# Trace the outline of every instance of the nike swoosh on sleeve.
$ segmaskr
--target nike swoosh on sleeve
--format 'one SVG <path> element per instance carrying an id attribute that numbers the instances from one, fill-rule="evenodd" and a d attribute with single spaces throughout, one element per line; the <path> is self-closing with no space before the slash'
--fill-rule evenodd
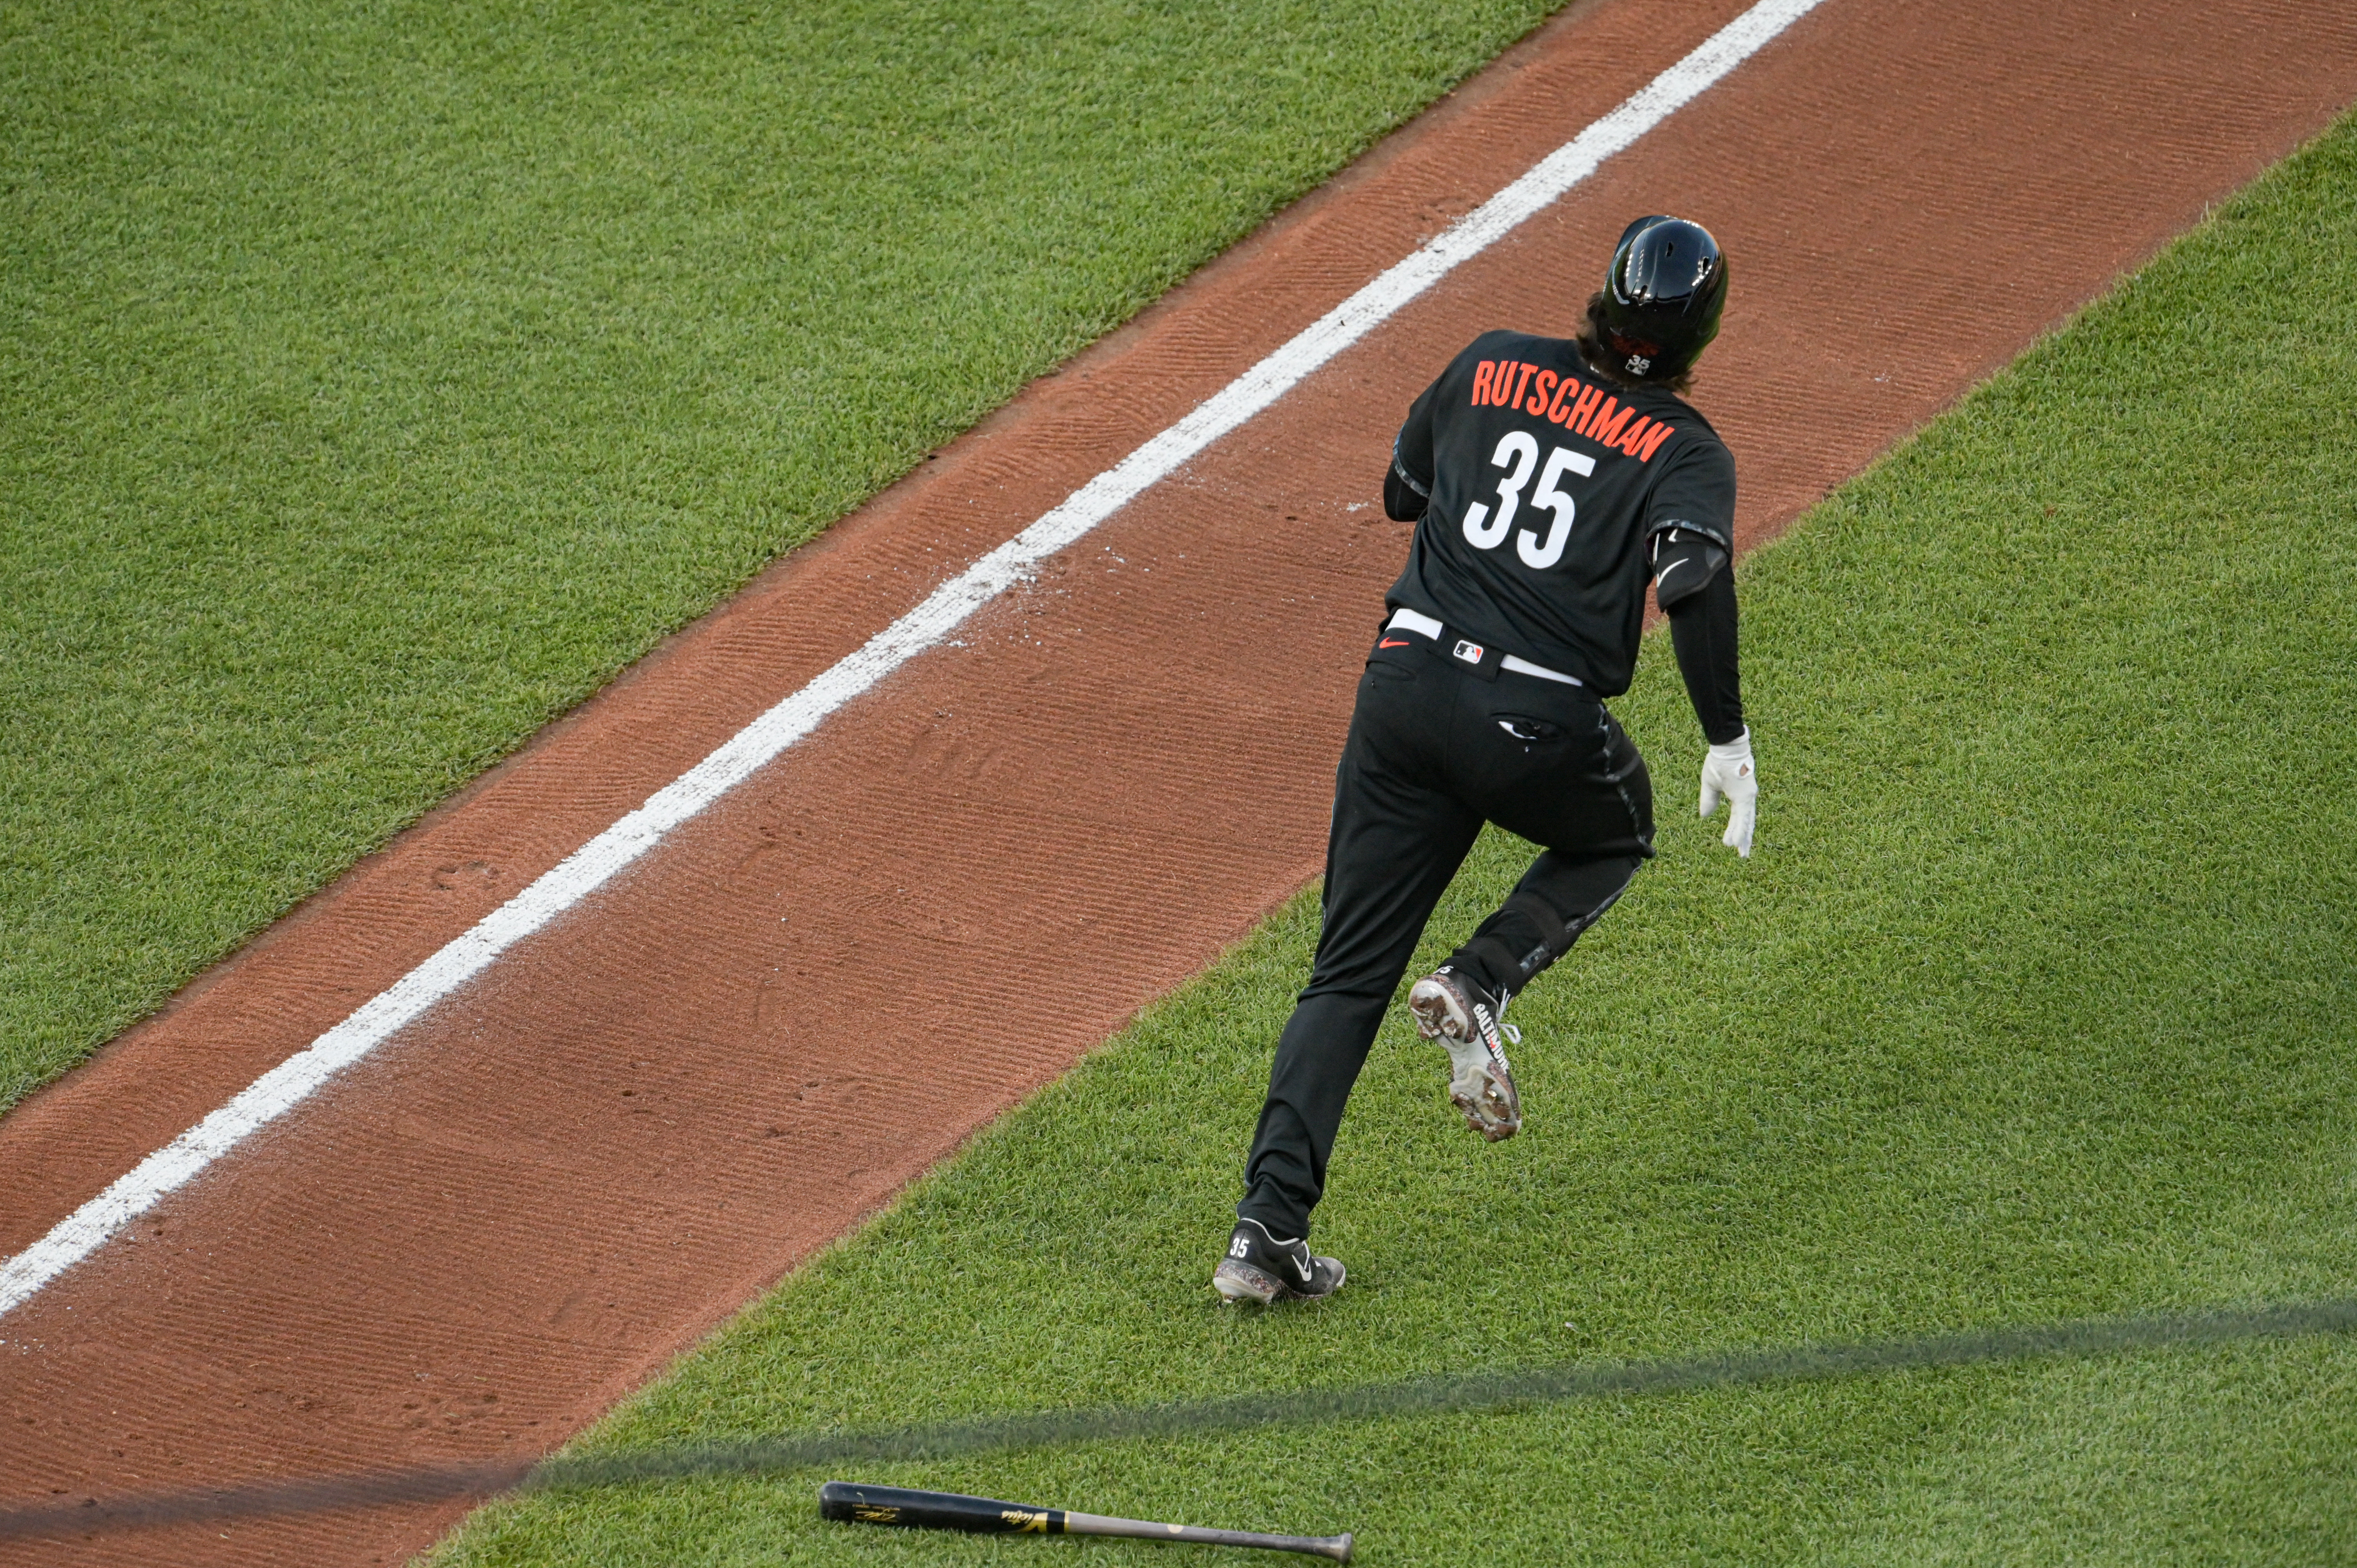
<path id="1" fill-rule="evenodd" d="M 1672 563 L 1659 573 L 1655 579 L 1657 588 L 1666 578 L 1668 575 L 1678 567 L 1691 563 L 1685 560 L 1682 559 Z"/>

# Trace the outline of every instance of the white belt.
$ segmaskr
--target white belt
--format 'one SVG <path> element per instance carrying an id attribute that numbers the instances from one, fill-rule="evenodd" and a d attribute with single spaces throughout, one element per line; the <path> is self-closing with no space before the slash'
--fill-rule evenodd
<path id="1" fill-rule="evenodd" d="M 1410 630 L 1429 639 L 1439 639 L 1446 628 L 1441 621 L 1411 608 L 1402 607 L 1395 611 L 1385 629 Z M 1574 686 L 1585 685 L 1578 678 L 1541 666 L 1512 654 L 1502 656 L 1500 666 L 1502 670 Z M 1483 650 L 1477 645 L 1460 641 L 1458 648 L 1472 650 L 1469 661 L 1478 663 Z"/>

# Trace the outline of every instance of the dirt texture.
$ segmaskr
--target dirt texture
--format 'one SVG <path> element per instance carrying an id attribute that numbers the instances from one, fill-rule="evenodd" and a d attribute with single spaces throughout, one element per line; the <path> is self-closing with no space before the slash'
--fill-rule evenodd
<path id="1" fill-rule="evenodd" d="M 2357 15 L 2341 0 L 2237 0 L 2135 9 L 2105 0 L 1833 0 L 1529 223 L 850 708 L 457 996 L 0 1323 L 0 1505 L 544 1453 L 1234 940 L 1318 871 L 1333 765 L 1362 651 L 1408 538 L 1377 502 L 1391 437 L 1408 401 L 1471 334 L 1494 326 L 1566 331 L 1626 219 L 1668 209 L 1708 223 L 1734 257 L 1733 303 L 1695 392 L 1739 459 L 1744 542 L 1757 543 L 2055 325 L 2357 99 Z M 0 1254 L 16 1251 L 902 612 L 1625 97 L 1740 10 L 1739 0 L 1609 0 L 1568 13 L 1346 173 L 765 577 L 0 1126 Z M 407 1505 L 0 1545 L 7 1563 L 384 1563 L 422 1550 L 458 1516 L 458 1504 Z M 1683 776 L 1700 741 L 1648 737 L 1660 773 Z"/>

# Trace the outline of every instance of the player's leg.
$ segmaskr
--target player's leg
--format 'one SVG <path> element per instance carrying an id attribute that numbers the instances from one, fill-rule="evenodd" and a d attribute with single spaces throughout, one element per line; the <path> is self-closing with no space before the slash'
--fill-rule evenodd
<path id="1" fill-rule="evenodd" d="M 1480 817 L 1451 800 L 1379 772 L 1347 767 L 1339 792 L 1329 858 L 1322 932 L 1312 975 L 1280 1037 L 1246 1175 L 1248 1190 L 1238 1215 L 1262 1220 L 1281 1235 L 1304 1235 L 1309 1210 L 1322 1195 L 1327 1162 L 1352 1086 L 1430 913 L 1480 830 Z"/>
<path id="2" fill-rule="evenodd" d="M 1501 678 L 1488 712 L 1477 723 L 1459 725 L 1458 750 L 1477 743 L 1499 747 L 1471 798 L 1490 820 L 1544 847 L 1515 890 L 1452 957 L 1451 965 L 1494 993 L 1517 993 L 1567 951 L 1578 936 L 1610 908 L 1652 851 L 1652 805 L 1649 774 L 1633 743 L 1602 704 L 1572 689 L 1517 690 Z"/>
<path id="3" fill-rule="evenodd" d="M 1267 1094 L 1246 1166 L 1246 1195 L 1238 1207 L 1238 1236 L 1250 1252 L 1261 1250 L 1264 1237 L 1286 1249 L 1308 1233 L 1310 1210 L 1323 1195 L 1328 1163 L 1349 1095 L 1430 913 L 1481 827 L 1480 813 L 1425 781 L 1446 727 L 1454 685 L 1463 679 L 1425 653 L 1369 669 L 1340 768 L 1328 857 L 1321 935 L 1311 975 L 1278 1041 Z M 1231 1294 L 1229 1274 L 1243 1272 L 1222 1265 L 1222 1290 Z"/>
<path id="4" fill-rule="evenodd" d="M 1598 703 L 1576 691 L 1539 691 L 1501 678 L 1487 710 L 1467 714 L 1453 738 L 1452 757 L 1465 758 L 1469 777 L 1462 784 L 1491 821 L 1546 847 L 1509 897 L 1440 968 L 1413 987 L 1409 1002 L 1422 1033 L 1450 1052 L 1453 1074 L 1451 1094 L 1473 1129 L 1494 1140 L 1512 1135 L 1520 1126 L 1520 1105 L 1504 1049 L 1517 1036 L 1502 1020 L 1507 1003 L 1553 963 L 1619 898 L 1651 850 L 1652 828 L 1650 780 L 1636 747 Z"/>
<path id="5" fill-rule="evenodd" d="M 1567 954 L 1573 943 L 1619 899 L 1643 862 L 1639 856 L 1620 856 L 1594 859 L 1551 849 L 1541 854 L 1504 903 L 1449 957 L 1448 968 L 1491 995 L 1518 995 L 1544 971 Z"/>

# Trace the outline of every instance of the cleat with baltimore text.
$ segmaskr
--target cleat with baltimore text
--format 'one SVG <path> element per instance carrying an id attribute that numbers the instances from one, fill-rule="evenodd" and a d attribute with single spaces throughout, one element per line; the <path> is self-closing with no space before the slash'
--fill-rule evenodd
<path id="1" fill-rule="evenodd" d="M 1453 1066 L 1450 1100 L 1465 1116 L 1468 1126 L 1493 1143 L 1513 1136 L 1522 1125 L 1519 1098 L 1503 1049 L 1507 1037 L 1519 1043 L 1519 1033 L 1501 1022 L 1506 998 L 1493 997 L 1446 966 L 1415 983 L 1408 1002 L 1420 1033 L 1448 1049 Z"/>

